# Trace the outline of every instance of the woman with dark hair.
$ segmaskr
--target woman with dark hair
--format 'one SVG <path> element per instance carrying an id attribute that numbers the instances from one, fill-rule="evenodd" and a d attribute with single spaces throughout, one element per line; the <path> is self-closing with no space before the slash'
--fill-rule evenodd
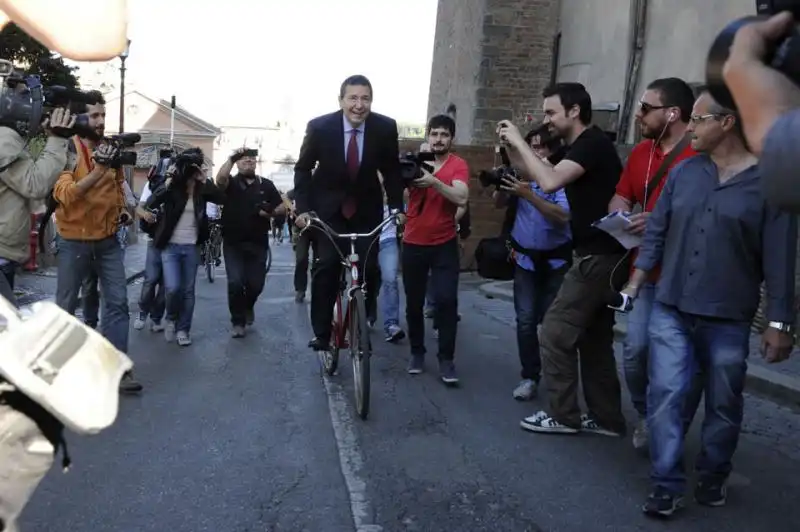
<path id="1" fill-rule="evenodd" d="M 224 203 L 224 194 L 206 176 L 203 153 L 198 147 L 182 152 L 176 159 L 175 163 L 167 172 L 167 180 L 151 196 L 146 205 L 147 210 L 163 207 L 163 215 L 159 217 L 153 239 L 155 247 L 161 251 L 166 299 L 166 312 L 164 327 L 166 341 L 176 340 L 181 347 L 191 345 L 190 332 L 194 308 L 196 272 L 200 261 L 200 249 L 209 236 L 209 225 L 206 206 L 209 201 L 218 204 Z"/>

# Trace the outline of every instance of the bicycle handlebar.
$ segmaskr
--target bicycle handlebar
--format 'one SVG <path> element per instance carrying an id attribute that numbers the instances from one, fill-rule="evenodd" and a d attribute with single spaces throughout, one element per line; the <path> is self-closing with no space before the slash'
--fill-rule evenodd
<path id="1" fill-rule="evenodd" d="M 365 238 L 369 238 L 376 235 L 387 225 L 392 222 L 396 222 L 399 212 L 396 208 L 390 211 L 390 216 L 385 219 L 376 227 L 368 233 L 339 233 L 332 229 L 328 224 L 323 221 L 313 212 L 306 213 L 311 223 L 301 230 L 303 232 L 309 228 L 313 224 L 317 225 L 330 236 L 334 238 L 350 239 Z"/>

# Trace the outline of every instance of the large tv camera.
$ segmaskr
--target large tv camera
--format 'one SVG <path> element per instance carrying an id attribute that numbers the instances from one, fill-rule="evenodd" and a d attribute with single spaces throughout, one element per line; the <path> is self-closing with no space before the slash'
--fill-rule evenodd
<path id="1" fill-rule="evenodd" d="M 406 187 L 411 186 L 413 181 L 422 177 L 422 168 L 432 173 L 434 169 L 430 163 L 435 160 L 435 155 L 431 152 L 408 152 L 400 158 L 401 177 Z"/>
<path id="2" fill-rule="evenodd" d="M 501 160 L 501 164 L 489 170 L 483 170 L 479 172 L 478 177 L 481 184 L 485 189 L 492 186 L 499 190 L 503 183 L 503 178 L 508 177 L 518 178 L 517 171 L 511 165 L 506 148 L 503 145 L 495 149 L 499 155 Z"/>
<path id="3" fill-rule="evenodd" d="M 725 84 L 722 74 L 723 68 L 729 56 L 730 48 L 736 33 L 741 27 L 767 18 L 783 11 L 790 11 L 796 20 L 800 20 L 800 0 L 756 0 L 756 16 L 750 16 L 738 19 L 728 24 L 715 39 L 709 51 L 706 69 L 706 76 L 709 92 L 718 103 L 730 109 L 736 109 L 734 101 L 730 92 Z M 769 50 L 764 63 L 781 72 L 796 84 L 800 86 L 800 32 L 795 26 L 783 39 Z"/>
<path id="4" fill-rule="evenodd" d="M 205 163 L 205 157 L 201 149 L 196 148 L 189 148 L 177 153 L 170 150 L 165 150 L 161 152 L 162 158 L 157 164 L 157 173 L 160 168 L 166 178 L 170 178 L 175 183 L 186 183 L 189 178 L 203 171 L 203 166 Z"/>
<path id="5" fill-rule="evenodd" d="M 74 126 L 70 128 L 54 128 L 54 134 L 66 138 L 76 134 L 89 137 L 95 133 L 89 126 L 89 119 L 87 113 L 87 106 L 99 103 L 102 96 L 99 92 L 86 92 L 59 86 L 44 87 L 38 76 L 23 76 L 16 70 L 11 62 L 0 59 L 0 126 L 7 127 L 26 137 L 36 136 L 40 131 L 43 122 L 55 108 L 67 108 L 76 118 Z"/>

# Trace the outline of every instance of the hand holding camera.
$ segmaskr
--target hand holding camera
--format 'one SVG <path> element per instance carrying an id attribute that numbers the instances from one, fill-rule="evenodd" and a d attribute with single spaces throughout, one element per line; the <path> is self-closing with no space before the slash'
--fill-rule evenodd
<path id="1" fill-rule="evenodd" d="M 513 148 L 519 149 L 520 146 L 525 145 L 525 141 L 518 128 L 509 120 L 503 120 L 498 123 L 496 131 L 501 140 Z"/>
<path id="2" fill-rule="evenodd" d="M 242 147 L 236 150 L 231 154 L 230 158 L 231 162 L 235 163 L 245 157 L 258 157 L 258 149 L 250 149 Z"/>
<path id="3" fill-rule="evenodd" d="M 44 120 L 44 127 L 47 135 L 51 137 L 68 138 L 74 133 L 72 129 L 75 124 L 76 117 L 70 113 L 69 109 L 63 108 L 55 108 L 49 117 Z"/>
<path id="4" fill-rule="evenodd" d="M 115 146 L 111 144 L 100 144 L 93 154 L 93 158 L 96 164 L 102 166 L 111 167 L 119 155 L 119 149 Z"/>

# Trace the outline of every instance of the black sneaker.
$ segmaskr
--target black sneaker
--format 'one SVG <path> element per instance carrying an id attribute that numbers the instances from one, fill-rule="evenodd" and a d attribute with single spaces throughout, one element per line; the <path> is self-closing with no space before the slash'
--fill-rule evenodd
<path id="1" fill-rule="evenodd" d="M 720 507 L 726 505 L 727 495 L 727 487 L 725 481 L 703 480 L 699 480 L 694 492 L 694 497 L 697 503 L 704 506 L 715 507 Z"/>
<path id="2" fill-rule="evenodd" d="M 662 487 L 656 487 L 652 493 L 648 497 L 645 503 L 642 507 L 642 511 L 647 515 L 651 517 L 667 518 L 672 516 L 674 512 L 683 507 L 683 496 L 672 493 Z"/>
<path id="3" fill-rule="evenodd" d="M 443 360 L 439 362 L 440 377 L 443 383 L 447 385 L 454 386 L 459 383 L 459 379 L 457 375 L 454 363 L 452 360 Z"/>
<path id="4" fill-rule="evenodd" d="M 119 392 L 123 394 L 140 394 L 143 388 L 142 384 L 133 378 L 133 374 L 130 372 L 128 372 L 123 375 L 119 387 Z"/>
<path id="5" fill-rule="evenodd" d="M 412 375 L 417 375 L 423 373 L 424 369 L 424 355 L 412 355 L 408 365 L 407 372 Z"/>

